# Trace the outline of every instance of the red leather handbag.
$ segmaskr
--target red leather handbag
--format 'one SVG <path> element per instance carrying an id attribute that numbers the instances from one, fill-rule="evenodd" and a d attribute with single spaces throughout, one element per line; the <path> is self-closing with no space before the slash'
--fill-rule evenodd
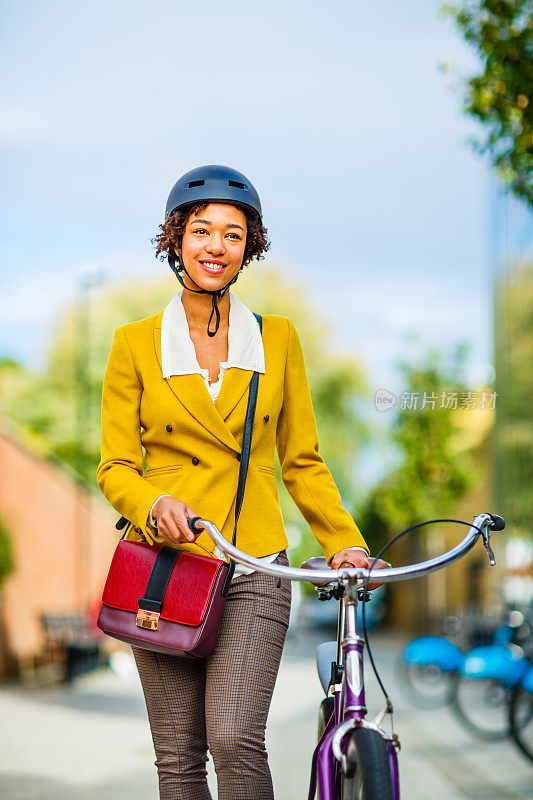
<path id="1" fill-rule="evenodd" d="M 97 625 L 107 635 L 141 648 L 182 657 L 201 658 L 210 655 L 215 647 L 236 562 L 222 561 L 207 551 L 208 556 L 198 555 L 170 546 L 129 541 L 122 538 L 115 551 L 105 585 Z M 257 395 L 259 374 L 254 372 L 250 384 L 248 403 L 245 421 L 236 500 L 235 520 L 232 542 L 235 546 L 238 519 L 243 500 L 250 450 Z M 127 524 L 127 520 L 120 518 L 117 528 Z M 255 314 L 261 331 L 262 321 L 260 315 Z"/>
<path id="2" fill-rule="evenodd" d="M 108 635 L 139 647 L 167 654 L 200 658 L 209 655 L 215 647 L 226 601 L 226 594 L 222 592 L 229 572 L 229 564 L 214 557 L 202 556 L 167 546 L 152 546 L 146 543 L 121 540 L 116 548 L 103 592 L 102 603 L 97 623 L 98 627 Z"/>

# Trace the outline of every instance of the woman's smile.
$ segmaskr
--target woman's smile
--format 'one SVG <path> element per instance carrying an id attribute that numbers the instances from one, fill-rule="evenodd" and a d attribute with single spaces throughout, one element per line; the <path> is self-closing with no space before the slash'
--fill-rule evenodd
<path id="1" fill-rule="evenodd" d="M 223 272 L 226 265 L 222 264 L 219 262 L 208 260 L 203 260 L 199 262 L 206 272 L 213 274 L 219 274 Z"/>

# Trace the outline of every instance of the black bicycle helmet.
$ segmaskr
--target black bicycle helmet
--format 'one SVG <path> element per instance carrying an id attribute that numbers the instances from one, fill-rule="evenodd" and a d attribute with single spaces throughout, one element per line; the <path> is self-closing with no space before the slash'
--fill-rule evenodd
<path id="1" fill-rule="evenodd" d="M 255 212 L 262 224 L 262 211 L 259 195 L 249 180 L 240 172 L 229 167 L 218 165 L 208 165 L 189 170 L 174 184 L 167 201 L 165 212 L 167 218 L 175 210 L 200 202 L 227 202 Z M 232 284 L 238 279 L 239 273 L 225 286 L 219 290 L 189 289 L 185 284 L 176 265 L 174 258 L 170 252 L 167 257 L 169 265 L 183 287 L 196 293 L 207 293 L 212 295 L 213 310 L 208 321 L 207 334 L 212 337 L 216 335 L 220 322 L 220 314 L 216 300 L 223 296 Z M 179 264 L 194 284 L 194 281 L 186 270 L 179 247 L 176 247 Z M 214 332 L 209 330 L 213 313 L 216 313 L 216 324 Z"/>

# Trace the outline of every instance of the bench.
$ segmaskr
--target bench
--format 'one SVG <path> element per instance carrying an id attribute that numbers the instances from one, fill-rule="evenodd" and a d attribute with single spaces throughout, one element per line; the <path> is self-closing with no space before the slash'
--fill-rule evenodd
<path id="1" fill-rule="evenodd" d="M 72 613 L 42 613 L 40 619 L 45 634 L 47 647 L 53 652 L 59 650 L 66 654 L 63 678 L 66 682 L 70 682 L 76 677 L 101 666 L 100 651 L 101 636 L 91 623 L 88 615 L 82 612 Z"/>

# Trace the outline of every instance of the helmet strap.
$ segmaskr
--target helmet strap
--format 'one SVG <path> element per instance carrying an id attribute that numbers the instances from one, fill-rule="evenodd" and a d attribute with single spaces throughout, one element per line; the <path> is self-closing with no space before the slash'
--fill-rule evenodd
<path id="1" fill-rule="evenodd" d="M 220 320 L 220 312 L 218 308 L 217 299 L 222 297 L 233 283 L 238 279 L 239 273 L 236 274 L 233 279 L 220 290 L 191 289 L 185 284 L 177 266 L 176 265 L 174 257 L 169 253 L 167 257 L 169 265 L 175 274 L 181 285 L 188 291 L 195 293 L 204 293 L 212 295 L 212 311 L 208 322 L 207 331 L 208 336 L 214 337 L 219 330 Z M 175 249 L 178 256 L 179 264 L 193 283 L 198 286 L 189 274 L 184 265 L 179 247 L 176 246 Z M 211 321 L 215 312 L 216 318 L 215 331 L 210 330 Z"/>

